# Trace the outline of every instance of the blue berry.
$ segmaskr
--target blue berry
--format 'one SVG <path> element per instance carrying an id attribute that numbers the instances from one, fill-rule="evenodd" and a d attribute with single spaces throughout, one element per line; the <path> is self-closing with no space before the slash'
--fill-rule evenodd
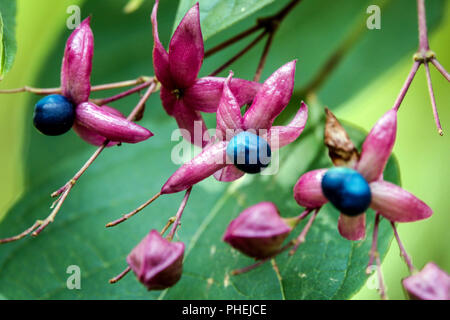
<path id="1" fill-rule="evenodd" d="M 57 94 L 53 94 L 40 99 L 35 106 L 33 121 L 35 127 L 43 134 L 53 136 L 60 135 L 71 129 L 75 119 L 75 109 L 73 105 L 66 97 Z"/>
<path id="2" fill-rule="evenodd" d="M 265 139 L 255 134 L 244 131 L 234 136 L 229 142 L 226 151 L 228 157 L 233 160 L 234 165 L 239 169 L 247 173 L 258 173 L 263 169 L 269 165 L 271 157 L 271 150 L 269 145 Z"/>
<path id="3" fill-rule="evenodd" d="M 324 176 L 321 183 L 323 194 L 334 206 L 344 214 L 351 216 L 355 216 L 365 212 L 369 206 L 371 201 L 371 191 L 367 182 L 361 174 L 355 170 L 344 167 L 336 167 L 328 170 Z"/>

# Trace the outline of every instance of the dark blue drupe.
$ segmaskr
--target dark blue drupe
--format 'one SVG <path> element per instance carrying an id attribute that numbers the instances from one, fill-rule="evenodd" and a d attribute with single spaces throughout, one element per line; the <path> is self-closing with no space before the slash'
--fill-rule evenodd
<path id="1" fill-rule="evenodd" d="M 271 156 L 271 150 L 269 145 L 265 139 L 257 135 L 250 132 L 245 131 L 237 134 L 229 141 L 226 152 L 228 157 L 233 160 L 234 165 L 239 169 L 247 173 L 258 173 L 270 164 Z"/>
<path id="2" fill-rule="evenodd" d="M 328 170 L 324 176 L 321 183 L 323 194 L 334 206 L 344 214 L 351 216 L 355 216 L 365 212 L 369 206 L 371 201 L 371 190 L 365 178 L 358 171 L 344 167 L 335 167 Z"/>
<path id="3" fill-rule="evenodd" d="M 75 119 L 75 110 L 74 106 L 66 97 L 56 94 L 49 95 L 39 100 L 35 106 L 33 118 L 33 122 L 36 128 L 43 134 L 53 136 L 60 135 L 71 129 Z"/>

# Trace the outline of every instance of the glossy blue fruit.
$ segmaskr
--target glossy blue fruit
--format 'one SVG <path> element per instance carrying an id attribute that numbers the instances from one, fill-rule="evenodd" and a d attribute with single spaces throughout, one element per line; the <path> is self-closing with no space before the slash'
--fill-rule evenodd
<path id="1" fill-rule="evenodd" d="M 53 94 L 40 99 L 35 106 L 33 121 L 35 127 L 43 134 L 53 136 L 60 135 L 71 129 L 75 119 L 75 110 L 74 106 L 66 97 L 57 94 Z"/>
<path id="2" fill-rule="evenodd" d="M 371 201 L 371 190 L 365 178 L 358 171 L 344 167 L 335 167 L 328 170 L 324 176 L 321 185 L 323 194 L 334 206 L 344 214 L 351 216 L 355 216 L 365 212 L 369 206 Z"/>
<path id="3" fill-rule="evenodd" d="M 271 158 L 271 150 L 269 145 L 265 139 L 255 134 L 244 131 L 234 136 L 229 142 L 226 151 L 228 157 L 233 160 L 234 165 L 239 169 L 247 173 L 258 173 L 263 169 L 269 165 Z"/>

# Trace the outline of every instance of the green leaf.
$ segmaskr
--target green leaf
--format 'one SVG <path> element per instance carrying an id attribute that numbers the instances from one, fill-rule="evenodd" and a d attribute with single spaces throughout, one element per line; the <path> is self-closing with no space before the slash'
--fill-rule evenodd
<path id="1" fill-rule="evenodd" d="M 142 5 L 144 1 L 145 0 L 129 0 L 125 7 L 124 8 L 124 12 L 128 14 L 129 14 L 139 9 Z"/>
<path id="2" fill-rule="evenodd" d="M 275 0 L 235 0 L 231 1 L 227 0 L 180 0 L 176 17 L 174 28 L 174 30 L 188 10 L 199 1 L 200 9 L 200 15 L 202 28 L 202 32 L 204 40 L 208 39 L 215 34 L 227 28 L 261 9 L 274 1 Z"/>
<path id="3" fill-rule="evenodd" d="M 15 28 L 16 6 L 16 0 L 12 0 L 10 1 L 1 1 L 0 4 L 0 80 L 2 80 L 4 75 L 11 69 L 17 49 L 15 39 Z"/>
<path id="4" fill-rule="evenodd" d="M 247 274 L 234 277 L 228 275 L 231 270 L 251 264 L 252 260 L 238 253 L 222 242 L 221 238 L 228 223 L 247 207 L 261 201 L 274 201 L 283 216 L 294 216 L 303 210 L 293 200 L 292 188 L 298 177 L 305 171 L 330 165 L 321 137 L 322 127 L 310 124 L 297 143 L 282 150 L 279 173 L 274 176 L 248 176 L 231 184 L 220 183 L 211 178 L 195 186 L 187 206 L 177 238 L 186 243 L 187 249 L 183 277 L 175 287 L 163 292 L 147 292 L 132 275 L 112 287 L 107 281 L 125 266 L 125 256 L 150 229 L 161 229 L 169 217 L 174 215 L 183 194 L 164 196 L 138 216 L 114 229 L 104 229 L 106 222 L 133 208 L 158 190 L 164 181 L 176 167 L 168 162 L 174 142 L 167 140 L 174 126 L 171 121 L 166 121 L 162 113 L 158 112 L 144 123 L 160 136 L 138 145 L 127 145 L 106 151 L 79 182 L 54 223 L 38 237 L 3 246 L 0 252 L 0 267 L 3 275 L 0 279 L 1 295 L 11 299 L 28 299 L 100 298 L 228 299 L 345 299 L 354 294 L 366 281 L 365 268 L 370 247 L 373 212 L 368 214 L 368 235 L 365 241 L 353 242 L 343 239 L 337 231 L 338 212 L 328 204 L 322 209 L 308 236 L 307 241 L 291 259 L 282 254 L 277 260 L 282 277 L 280 282 L 270 264 Z M 52 154 L 35 155 L 56 165 L 46 167 L 46 171 L 35 172 L 31 189 L 7 216 L 0 226 L 0 234 L 4 236 L 20 231 L 48 211 L 50 191 L 67 178 L 88 156 L 92 148 L 74 156 L 55 163 Z M 77 265 L 82 269 L 81 291 L 66 289 L 66 270 L 68 265 Z M 392 234 L 388 221 L 382 221 L 378 246 L 382 255 L 386 253 Z M 385 178 L 398 183 L 398 174 L 395 162 L 390 161 Z M 365 134 L 347 125 L 352 137 L 360 143 Z"/>
<path id="5" fill-rule="evenodd" d="M 170 160 L 172 147 L 177 143 L 169 140 L 176 123 L 164 113 L 157 93 L 149 100 L 143 124 L 154 132 L 155 136 L 143 143 L 118 147 L 106 150 L 78 182 L 52 225 L 39 236 L 2 246 L 0 252 L 0 294 L 8 299 L 29 298 L 103 298 L 108 299 L 199 298 L 334 299 L 346 299 L 363 287 L 374 213 L 369 211 L 367 240 L 353 243 L 342 238 L 337 231 L 337 212 L 327 205 L 320 213 L 305 243 L 291 259 L 284 255 L 276 259 L 282 275 L 280 282 L 269 264 L 242 276 L 226 277 L 227 271 L 248 265 L 251 261 L 222 243 L 221 237 L 228 223 L 243 209 L 262 200 L 273 201 L 278 205 L 283 216 L 292 216 L 301 212 L 292 196 L 292 188 L 299 176 L 307 170 L 330 165 L 323 147 L 321 119 L 316 120 L 312 113 L 307 129 L 296 144 L 281 150 L 282 159 L 279 173 L 275 176 L 249 176 L 232 184 L 220 183 L 211 178 L 195 187 L 185 212 L 177 238 L 186 243 L 188 249 L 183 277 L 175 287 L 163 292 L 147 292 L 131 274 L 116 285 L 109 285 L 107 280 L 125 268 L 125 256 L 151 228 L 161 229 L 169 217 L 175 213 L 183 194 L 163 196 L 142 213 L 118 227 L 111 229 L 103 228 L 107 222 L 132 209 L 158 191 L 163 183 L 177 167 Z M 29 102 L 27 144 L 23 157 L 26 164 L 27 189 L 23 196 L 0 224 L 0 237 L 8 236 L 21 231 L 38 219 L 48 214 L 51 201 L 48 195 L 73 175 L 95 149 L 83 142 L 72 132 L 60 137 L 47 137 L 39 134 L 31 127 L 32 104 L 40 98 L 32 97 Z M 93 13 L 92 25 L 96 40 L 92 79 L 95 84 L 134 78 L 143 73 L 151 76 L 151 28 L 142 28 L 142 23 L 149 22 L 148 16 L 151 6 L 144 3 L 145 10 L 139 10 L 132 16 L 122 15 L 122 4 L 118 2 L 107 2 L 108 15 L 103 15 L 106 5 L 88 1 L 82 11 Z M 70 33 L 66 30 L 42 66 L 42 72 L 35 85 L 52 87 L 59 82 L 59 65 L 53 62 L 61 59 L 65 40 Z M 80 265 L 82 275 L 81 290 L 67 290 L 66 285 L 68 265 Z M 384 256 L 392 236 L 388 222 L 381 221 L 379 252 Z M 173 9 L 163 1 L 160 13 L 160 30 L 171 30 Z M 399 182 L 398 168 L 392 159 L 387 168 L 386 179 Z M 125 112 L 137 102 L 135 97 L 113 104 Z M 354 140 L 360 143 L 366 134 L 355 128 L 348 127 Z M 326 98 L 332 106 L 343 97 L 336 89 Z M 287 61 L 276 52 L 272 64 L 280 65 Z M 298 99 L 294 98 L 292 107 L 298 108 Z M 248 64 L 252 61 L 251 55 L 242 61 Z M 244 75 L 251 77 L 249 70 L 244 68 Z M 118 41 L 110 41 L 112 32 Z M 215 57 L 207 63 L 219 63 Z M 268 63 L 267 70 L 273 70 L 273 65 Z M 97 92 L 93 97 L 104 97 Z M 139 42 L 139 50 L 129 50 L 136 47 Z"/>

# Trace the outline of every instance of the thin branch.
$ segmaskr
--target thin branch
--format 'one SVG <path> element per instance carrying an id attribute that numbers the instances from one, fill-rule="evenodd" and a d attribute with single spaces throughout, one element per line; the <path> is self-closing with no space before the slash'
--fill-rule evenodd
<path id="1" fill-rule="evenodd" d="M 36 88 L 28 86 L 23 86 L 25 87 L 10 89 L 4 89 L 0 90 L 0 94 L 12 94 L 16 93 L 27 92 L 34 93 L 40 95 L 57 94 L 61 93 L 61 88 Z"/>
<path id="2" fill-rule="evenodd" d="M 415 61 L 402 88 L 394 104 L 393 108 L 394 110 L 398 110 L 413 80 L 421 63 L 420 61 Z"/>
<path id="3" fill-rule="evenodd" d="M 280 11 L 273 15 L 268 17 L 258 19 L 255 25 L 244 31 L 240 33 L 212 48 L 205 52 L 205 58 L 206 58 L 249 36 L 250 35 L 261 29 L 266 29 L 266 31 L 272 28 L 274 24 L 279 25 L 281 22 L 288 14 L 301 0 L 292 0 L 284 7 Z"/>
<path id="4" fill-rule="evenodd" d="M 381 261 L 379 255 L 376 258 L 376 262 L 377 274 L 379 286 L 378 290 L 382 300 L 388 300 L 388 297 L 386 292 L 386 288 L 384 282 L 383 276 L 381 268 Z"/>
<path id="5" fill-rule="evenodd" d="M 294 241 L 290 241 L 276 252 L 276 253 L 269 257 L 260 260 L 253 264 L 240 269 L 238 269 L 231 271 L 231 275 L 237 275 L 245 273 L 250 271 L 256 268 L 270 260 L 275 258 L 275 257 L 288 249 L 294 245 Z"/>
<path id="6" fill-rule="evenodd" d="M 406 263 L 411 274 L 415 272 L 417 270 L 416 269 L 412 263 L 412 261 L 410 257 L 407 253 L 400 239 L 395 223 L 391 221 L 391 225 L 393 229 L 395 237 L 399 247 L 400 251 L 400 255 L 402 256 Z"/>
<path id="7" fill-rule="evenodd" d="M 163 228 L 160 233 L 161 236 L 165 235 L 164 234 L 175 221 L 176 219 L 176 217 L 171 217 Z"/>
<path id="8" fill-rule="evenodd" d="M 158 198 L 161 194 L 159 191 L 158 193 L 134 210 L 126 214 L 125 214 L 120 218 L 106 224 L 106 227 L 112 227 L 117 225 L 127 220 L 133 216 L 138 213 L 142 210 L 149 205 Z"/>
<path id="9" fill-rule="evenodd" d="M 380 220 L 380 214 L 377 212 L 375 216 L 375 220 L 373 232 L 371 249 L 369 253 L 370 256 L 367 268 L 366 269 L 366 274 L 371 274 L 372 270 L 372 266 L 376 256 L 378 255 L 377 246 L 378 232 Z"/>
<path id="10" fill-rule="evenodd" d="M 132 268 L 128 266 L 125 270 L 123 270 L 120 274 L 113 278 L 109 280 L 109 283 L 113 284 L 117 282 L 123 278 L 126 274 L 128 274 L 131 269 Z"/>
<path id="11" fill-rule="evenodd" d="M 151 81 L 154 77 L 141 76 L 136 79 L 117 82 L 106 84 L 99 85 L 91 87 L 91 92 L 98 91 L 120 88 L 137 85 L 142 83 Z M 0 94 L 11 94 L 24 92 L 28 92 L 40 95 L 57 94 L 61 94 L 61 87 L 49 88 L 38 88 L 27 86 L 23 86 L 25 87 L 10 89 L 6 89 L 0 90 Z"/>
<path id="12" fill-rule="evenodd" d="M 234 56 L 227 61 L 221 66 L 209 75 L 211 76 L 215 76 L 241 57 L 262 40 L 262 38 L 268 33 L 266 32 L 262 32 L 262 33 L 243 49 Z"/>
<path id="13" fill-rule="evenodd" d="M 306 236 L 316 218 L 319 211 L 317 208 L 316 210 L 314 210 L 313 214 L 308 221 L 306 225 L 300 234 L 297 239 L 294 240 L 294 247 L 289 251 L 289 255 L 293 255 L 301 244 L 305 242 L 306 238 Z"/>
<path id="14" fill-rule="evenodd" d="M 374 261 L 376 262 L 376 267 L 378 282 L 378 290 L 380 295 L 383 300 L 387 300 L 387 297 L 383 277 L 381 267 L 381 262 L 379 254 L 377 248 L 377 243 L 379 227 L 380 219 L 380 214 L 377 212 L 375 216 L 375 222 L 373 231 L 372 246 L 370 252 L 370 257 L 368 265 L 366 269 L 366 274 L 371 274 L 372 270 L 372 266 Z"/>
<path id="15" fill-rule="evenodd" d="M 187 189 L 184 197 L 177 212 L 175 221 L 169 234 L 167 237 L 167 240 L 171 241 L 173 238 L 177 229 L 180 224 L 180 221 L 186 205 L 188 200 L 191 193 L 192 187 L 188 188 L 190 189 Z"/>
<path id="16" fill-rule="evenodd" d="M 446 70 L 439 62 L 436 58 L 432 58 L 430 61 L 436 68 L 446 79 L 446 80 L 450 82 L 450 75 Z"/>
<path id="17" fill-rule="evenodd" d="M 222 50 L 248 36 L 259 30 L 264 26 L 257 24 L 246 30 L 218 45 L 206 51 L 204 57 L 206 58 Z"/>
<path id="18" fill-rule="evenodd" d="M 417 0 L 418 19 L 419 39 L 419 49 L 424 53 L 429 50 L 429 45 L 427 32 L 426 19 L 425 7 L 424 0 Z"/>
<path id="19" fill-rule="evenodd" d="M 254 76 L 253 81 L 258 82 L 260 81 L 261 75 L 265 65 L 270 47 L 273 41 L 274 36 L 275 34 L 275 30 L 271 32 L 270 32 L 267 40 L 261 57 L 256 72 Z"/>
<path id="20" fill-rule="evenodd" d="M 35 230 L 35 229 L 39 227 L 41 223 L 41 221 L 36 221 L 31 227 L 25 230 L 21 233 L 15 236 L 7 238 L 1 239 L 0 240 L 0 244 L 2 244 L 19 240 L 23 238 Z"/>
<path id="21" fill-rule="evenodd" d="M 100 106 L 103 105 L 116 101 L 130 95 L 143 89 L 149 86 L 153 83 L 153 80 L 152 80 L 139 85 L 128 90 L 113 96 L 107 98 L 99 99 L 92 99 L 92 102 Z"/>
<path id="22" fill-rule="evenodd" d="M 428 86 L 429 93 L 431 101 L 432 106 L 433 114 L 438 131 L 438 132 L 442 137 L 443 133 L 442 127 L 440 122 L 436 104 L 435 97 L 432 85 L 431 76 L 428 64 L 428 62 L 425 62 L 424 65 L 426 71 L 426 75 Z"/>

